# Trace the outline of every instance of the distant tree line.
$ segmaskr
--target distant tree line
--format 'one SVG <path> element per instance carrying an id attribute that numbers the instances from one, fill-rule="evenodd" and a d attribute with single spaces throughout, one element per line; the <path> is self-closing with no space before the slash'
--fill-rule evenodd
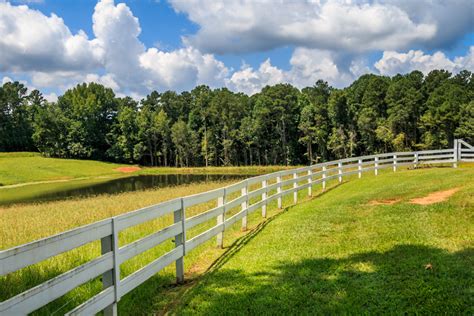
<path id="1" fill-rule="evenodd" d="M 435 70 L 425 76 L 419 71 L 388 77 L 371 74 L 363 75 L 346 88 L 337 89 L 320 80 L 313 86 L 300 90 L 287 83 L 264 87 L 260 92 L 250 96 L 223 88 L 213 90 L 203 85 L 179 94 L 173 91 L 153 92 L 139 102 L 129 97 L 118 98 L 111 89 L 95 83 L 81 84 L 67 91 L 54 102 L 47 102 L 37 89 L 29 93 L 24 85 L 18 82 L 9 82 L 0 87 L 0 151 L 38 151 L 49 157 L 93 159 L 157 166 L 221 166 L 234 165 L 305 164 L 352 156 L 384 152 L 447 147 L 452 145 L 454 138 L 462 138 L 474 144 L 474 74 L 466 70 L 455 75 L 443 70 Z"/>

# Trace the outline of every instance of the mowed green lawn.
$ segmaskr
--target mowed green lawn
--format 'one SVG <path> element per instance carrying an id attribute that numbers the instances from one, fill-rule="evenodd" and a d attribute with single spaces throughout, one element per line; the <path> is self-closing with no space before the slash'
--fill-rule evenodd
<path id="1" fill-rule="evenodd" d="M 377 177 L 365 173 L 362 180 L 351 180 L 308 202 L 292 207 L 270 219 L 258 229 L 243 237 L 220 258 L 209 271 L 202 276 L 168 308 L 171 314 L 230 315 L 250 315 L 273 314 L 279 315 L 338 314 L 461 314 L 472 315 L 474 311 L 474 242 L 474 168 L 435 168 L 393 173 L 385 172 Z M 459 188 L 447 201 L 429 205 L 409 204 L 409 199 L 426 196 L 431 192 Z M 397 203 L 390 205 L 371 205 L 371 200 L 400 199 Z"/>
<path id="2" fill-rule="evenodd" d="M 0 153 L 0 185 L 3 186 L 15 184 L 43 181 L 66 180 L 75 178 L 94 177 L 109 175 L 122 175 L 119 171 L 113 170 L 124 165 L 88 160 L 62 159 L 42 157 L 39 153 L 19 152 L 17 153 Z"/>

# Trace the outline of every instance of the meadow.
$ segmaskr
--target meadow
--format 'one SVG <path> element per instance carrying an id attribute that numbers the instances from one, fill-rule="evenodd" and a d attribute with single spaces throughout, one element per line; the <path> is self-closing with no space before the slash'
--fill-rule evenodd
<path id="1" fill-rule="evenodd" d="M 281 166 L 255 166 L 233 167 L 202 167 L 186 168 L 164 167 L 138 167 L 138 165 L 132 165 L 112 163 L 90 160 L 67 159 L 55 158 L 47 158 L 42 156 L 38 153 L 30 152 L 15 152 L 13 153 L 0 153 L 0 186 L 11 186 L 15 185 L 20 186 L 31 183 L 40 183 L 58 182 L 60 187 L 63 182 L 74 180 L 95 179 L 108 179 L 130 175 L 151 174 L 234 174 L 256 175 L 267 173 L 283 169 L 286 169 Z M 119 168 L 128 168 L 136 166 L 138 170 L 132 173 L 124 173 L 116 169 Z"/>
<path id="2" fill-rule="evenodd" d="M 236 247 L 229 249 L 208 272 L 183 293 L 171 310 L 171 314 L 188 315 L 245 315 L 276 314 L 283 315 L 340 314 L 473 314 L 474 258 L 474 169 L 445 169 L 437 168 L 401 172 L 394 174 L 386 173 L 378 177 L 371 176 L 343 184 L 315 199 L 289 208 L 268 221 L 256 231 L 242 238 Z M 430 193 L 455 188 L 460 190 L 445 202 L 424 205 L 411 204 L 410 199 L 426 196 Z"/>
<path id="3" fill-rule="evenodd" d="M 467 292 L 472 286 L 470 268 L 472 264 L 473 183 L 474 169 L 465 165 L 458 169 L 446 168 L 403 170 L 396 173 L 385 170 L 378 177 L 368 174 L 359 180 L 354 177 L 340 185 L 332 181 L 323 195 L 320 186 L 314 186 L 312 200 L 293 207 L 291 197 L 284 198 L 285 211 L 279 210 L 273 202 L 268 209 L 268 219 L 263 220 L 257 211 L 249 216 L 249 232 L 241 232 L 238 223 L 225 233 L 225 249 L 217 249 L 213 239 L 195 250 L 185 259 L 186 285 L 176 286 L 174 280 L 174 265 L 170 266 L 124 297 L 119 304 L 119 312 L 125 314 L 176 313 L 219 314 L 264 313 L 269 308 L 276 313 L 290 313 L 295 310 L 310 313 L 317 307 L 320 312 L 383 311 L 416 311 L 421 305 L 426 312 L 464 311 L 467 307 Z M 4 249 L 102 219 L 177 197 L 205 191 L 230 184 L 226 181 L 187 185 L 151 190 L 35 204 L 22 204 L 0 207 L 0 249 Z M 67 270 L 97 257 L 100 253 L 100 244 L 95 242 L 0 278 L 0 300 L 4 300 Z M 39 310 L 35 314 L 62 314 L 100 291 L 101 283 L 98 277 Z M 121 278 L 126 276 L 174 247 L 171 241 L 151 249 L 121 265 Z M 165 217 L 125 230 L 119 237 L 120 245 L 127 244 L 171 223 L 172 217 Z M 408 204 L 409 199 L 426 195 L 431 192 L 452 188 L 460 189 L 451 199 L 443 203 L 424 206 Z M 188 217 L 212 207 L 212 202 L 185 210 Z M 369 205 L 372 200 L 401 199 L 393 205 Z M 196 228 L 188 237 L 203 231 L 213 223 L 205 223 Z M 304 190 L 299 193 L 299 200 L 309 200 Z M 424 268 L 429 262 L 434 266 L 430 271 Z M 252 169 L 269 172 L 271 168 Z"/>

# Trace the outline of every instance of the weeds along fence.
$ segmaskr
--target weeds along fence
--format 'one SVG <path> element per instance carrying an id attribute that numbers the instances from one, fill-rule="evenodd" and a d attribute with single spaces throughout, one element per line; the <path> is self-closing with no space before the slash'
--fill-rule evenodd
<path id="1" fill-rule="evenodd" d="M 298 191 L 306 189 L 311 197 L 313 185 L 321 185 L 325 188 L 327 182 L 334 178 L 341 183 L 344 177 L 357 174 L 360 179 L 363 172 L 373 172 L 377 176 L 379 169 L 392 168 L 394 172 L 401 166 L 417 166 L 429 164 L 451 164 L 456 168 L 459 161 L 474 161 L 474 147 L 461 140 L 455 140 L 453 149 L 389 153 L 343 159 L 290 170 L 286 170 L 247 179 L 226 187 L 190 196 L 179 198 L 100 221 L 46 238 L 5 250 L 0 252 L 0 275 L 3 276 L 100 239 L 101 255 L 24 292 L 10 298 L 0 303 L 0 315 L 22 315 L 34 311 L 93 279 L 101 277 L 103 290 L 66 314 L 73 315 L 88 315 L 103 311 L 114 316 L 117 312 L 117 303 L 121 298 L 170 264 L 175 263 L 177 282 L 184 282 L 184 257 L 198 246 L 214 237 L 217 239 L 217 246 L 222 247 L 225 230 L 240 220 L 244 231 L 247 226 L 247 215 L 260 209 L 263 217 L 266 217 L 267 205 L 276 199 L 278 207 L 282 208 L 282 197 L 293 194 L 294 203 L 297 203 Z M 120 277 L 120 268 L 122 263 L 170 239 L 174 239 L 174 248 L 143 267 L 123 278 Z M 120 247 L 118 241 L 119 233 L 131 227 L 168 215 L 173 217 L 172 224 L 141 238 Z M 215 207 L 190 217 L 185 216 L 186 209 L 209 201 L 216 201 Z M 197 234 L 188 234 L 195 226 L 210 221 L 215 221 L 211 228 Z"/>

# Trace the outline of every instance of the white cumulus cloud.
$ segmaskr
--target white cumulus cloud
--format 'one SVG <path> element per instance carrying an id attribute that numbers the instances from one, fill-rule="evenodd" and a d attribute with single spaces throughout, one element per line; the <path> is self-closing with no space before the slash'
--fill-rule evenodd
<path id="1" fill-rule="evenodd" d="M 474 0 L 443 0 L 306 0 L 283 1 L 169 0 L 175 10 L 184 13 L 201 28 L 195 33 L 183 37 L 183 47 L 169 51 L 156 47 L 147 47 L 140 39 L 141 29 L 139 20 L 125 3 L 116 3 L 112 0 L 97 1 L 92 18 L 93 33 L 88 37 L 84 31 L 72 32 L 60 17 L 54 14 L 48 16 L 25 5 L 16 5 L 0 0 L 0 73 L 2 81 L 28 78 L 28 86 L 47 88 L 49 99 L 53 100 L 65 90 L 81 82 L 97 82 L 113 89 L 119 96 L 130 95 L 138 99 L 153 90 L 189 90 L 200 83 L 215 87 L 226 86 L 233 90 L 251 94 L 259 91 L 263 86 L 287 82 L 302 88 L 322 79 L 337 87 L 345 86 L 364 73 L 372 72 L 388 75 L 419 69 L 426 73 L 435 68 L 443 68 L 453 72 L 463 69 L 474 70 L 474 47 L 464 56 L 449 58 L 440 50 L 428 55 L 426 48 L 433 52 L 433 47 L 446 47 L 455 43 L 474 27 Z M 237 70 L 230 69 L 214 55 L 254 51 L 263 52 L 275 47 L 294 47 L 287 69 L 281 69 L 267 59 L 259 65 L 253 67 L 245 63 Z M 374 64 L 367 61 L 366 57 L 373 52 L 383 52 L 383 57 Z M 420 50 L 410 50 L 415 44 Z"/>
<path id="2" fill-rule="evenodd" d="M 84 32 L 80 31 L 76 34 L 72 34 L 62 19 L 54 14 L 48 17 L 36 10 L 31 9 L 24 5 L 14 6 L 7 2 L 0 2 L 0 71 L 7 71 L 76 70 L 93 69 L 100 65 L 102 61 L 103 52 L 96 40 L 89 40 Z"/>
<path id="3" fill-rule="evenodd" d="M 405 49 L 414 44 L 433 46 L 450 44 L 472 30 L 474 15 L 474 2 L 470 0 L 455 0 L 451 1 L 433 0 L 383 0 L 375 1 L 369 0 L 349 1 L 339 0 L 317 1 L 296 0 L 292 1 L 252 0 L 237 1 L 215 0 L 170 0 L 172 5 L 176 11 L 184 13 L 200 27 L 197 33 L 188 35 L 184 39 L 186 43 L 205 51 L 219 54 L 265 50 L 289 45 L 326 50 L 344 50 L 348 52 L 361 52 L 373 50 L 392 50 Z"/>
<path id="4" fill-rule="evenodd" d="M 388 51 L 384 52 L 382 58 L 375 63 L 375 68 L 382 74 L 391 76 L 400 73 L 406 73 L 415 70 L 419 70 L 426 74 L 435 69 L 444 69 L 455 73 L 465 69 L 472 71 L 474 71 L 474 46 L 471 46 L 469 52 L 464 56 L 457 57 L 453 59 L 449 59 L 443 52 L 438 51 L 432 54 L 427 54 L 420 50 L 411 50 L 405 53 L 402 53 L 394 51 Z"/>

